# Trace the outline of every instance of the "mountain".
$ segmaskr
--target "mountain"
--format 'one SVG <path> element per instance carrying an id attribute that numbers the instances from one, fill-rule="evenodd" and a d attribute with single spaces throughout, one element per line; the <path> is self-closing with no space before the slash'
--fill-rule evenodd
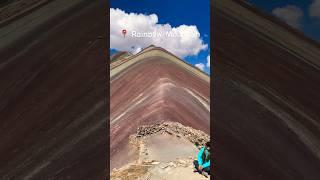
<path id="1" fill-rule="evenodd" d="M 107 176 L 108 144 L 107 131 L 106 127 L 108 104 L 107 98 L 109 93 L 106 84 L 108 80 L 106 64 L 108 58 L 106 45 L 105 10 L 107 6 L 106 1 L 76 0 L 55 0 L 23 16 L 0 28 L 0 175 L 0 179 L 103 179 Z"/>
<path id="2" fill-rule="evenodd" d="M 162 48 L 151 45 L 137 54 L 125 57 L 111 62 L 110 67 L 110 149 L 111 169 L 120 167 L 129 162 L 137 158 L 129 147 L 129 136 L 137 131 L 138 127 L 145 125 L 151 125 L 168 121 L 177 122 L 190 127 L 201 130 L 208 134 L 210 130 L 210 80 L 209 76 L 198 69 L 186 63 L 174 55 Z"/>
<path id="3" fill-rule="evenodd" d="M 320 113 L 319 109 L 320 95 L 320 46 L 314 41 L 305 37 L 301 32 L 288 26 L 274 17 L 261 12 L 245 1 L 237 0 L 216 0 L 212 5 L 213 11 L 212 26 L 214 34 L 212 88 L 213 94 L 212 123 L 214 143 L 213 153 L 216 163 L 214 171 L 217 180 L 280 179 L 302 179 L 315 180 L 320 177 Z"/>

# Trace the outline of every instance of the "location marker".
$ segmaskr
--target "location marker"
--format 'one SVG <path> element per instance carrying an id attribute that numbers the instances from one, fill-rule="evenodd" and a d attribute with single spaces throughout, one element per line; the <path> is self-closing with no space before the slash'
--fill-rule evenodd
<path id="1" fill-rule="evenodd" d="M 125 36 L 127 32 L 126 28 L 125 30 L 124 28 L 122 31 L 123 36 L 125 37 Z"/>

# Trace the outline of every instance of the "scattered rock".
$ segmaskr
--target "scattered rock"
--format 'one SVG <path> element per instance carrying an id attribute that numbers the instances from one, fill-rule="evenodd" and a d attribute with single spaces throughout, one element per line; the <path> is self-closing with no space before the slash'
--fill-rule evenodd
<path id="1" fill-rule="evenodd" d="M 171 167 L 176 167 L 176 164 L 174 162 L 170 162 L 168 165 Z"/>
<path id="2" fill-rule="evenodd" d="M 164 169 L 168 167 L 170 165 L 167 163 L 165 163 L 161 165 L 160 168 Z"/>
<path id="3" fill-rule="evenodd" d="M 152 165 L 156 165 L 160 164 L 160 162 L 156 161 L 151 163 Z"/>
<path id="4" fill-rule="evenodd" d="M 129 137 L 129 141 L 132 146 L 138 150 L 140 157 L 136 164 L 132 164 L 128 167 L 119 169 L 120 170 L 114 169 L 111 174 L 112 179 L 121 178 L 130 179 L 150 179 L 152 174 L 153 178 L 160 177 L 165 174 L 169 177 L 177 175 L 172 173 L 179 173 L 183 170 L 187 173 L 191 172 L 191 174 L 187 176 L 194 176 L 194 179 L 202 179 L 202 176 L 197 174 L 193 173 L 193 159 L 196 157 L 190 156 L 188 158 L 182 159 L 178 158 L 169 162 L 165 163 L 153 160 L 149 160 L 150 157 L 147 156 L 149 151 L 147 147 L 144 145 L 149 136 L 152 136 L 162 134 L 167 134 L 171 135 L 175 137 L 181 138 L 181 140 L 186 140 L 199 147 L 203 146 L 206 142 L 210 140 L 210 136 L 199 130 L 196 130 L 190 127 L 183 126 L 182 124 L 174 122 L 167 122 L 160 124 L 148 125 L 139 127 L 136 134 L 134 134 Z"/>
<path id="5" fill-rule="evenodd" d="M 186 165 L 186 161 L 182 160 L 178 160 L 179 163 L 184 165 L 185 163 Z"/>
<path id="6" fill-rule="evenodd" d="M 136 138 L 142 138 L 146 136 L 153 135 L 159 133 L 164 134 L 162 133 L 167 133 L 171 135 L 174 135 L 180 138 L 184 137 L 192 143 L 198 145 L 198 146 L 202 146 L 207 142 L 210 140 L 210 136 L 199 130 L 196 130 L 190 127 L 183 126 L 182 124 L 175 122 L 165 122 L 161 124 L 148 125 L 139 127 L 136 134 Z"/>

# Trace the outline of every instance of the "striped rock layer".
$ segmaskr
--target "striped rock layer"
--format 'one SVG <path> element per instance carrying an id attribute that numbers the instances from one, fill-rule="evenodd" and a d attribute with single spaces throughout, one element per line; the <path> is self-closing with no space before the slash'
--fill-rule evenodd
<path id="1" fill-rule="evenodd" d="M 251 179 L 282 180 L 295 180 L 302 179 L 315 180 L 320 178 L 320 93 L 320 44 L 306 37 L 302 33 L 269 15 L 265 14 L 243 0 L 217 0 L 212 4 L 214 16 L 212 23 L 215 35 L 214 44 L 212 85 L 213 95 L 213 132 L 210 136 L 215 138 L 215 145 L 213 149 L 216 165 L 214 169 L 217 180 L 247 180 Z"/>
<path id="2" fill-rule="evenodd" d="M 209 76 L 205 74 L 201 71 L 191 66 L 172 54 L 163 49 L 158 47 L 151 46 L 137 54 L 118 59 L 114 59 L 110 66 L 110 148 L 111 168 L 118 167 L 135 158 L 135 155 L 130 153 L 128 145 L 128 139 L 129 135 L 135 133 L 139 126 L 164 122 L 169 121 L 179 122 L 183 124 L 203 131 L 209 134 L 210 122 L 210 89 Z"/>

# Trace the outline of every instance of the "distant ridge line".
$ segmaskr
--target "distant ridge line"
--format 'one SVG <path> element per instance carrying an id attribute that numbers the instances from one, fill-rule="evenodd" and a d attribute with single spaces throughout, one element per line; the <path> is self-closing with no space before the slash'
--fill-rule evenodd
<path id="1" fill-rule="evenodd" d="M 134 55 L 132 55 L 127 58 L 122 59 L 113 63 L 111 61 L 110 68 L 110 77 L 114 77 L 113 76 L 118 73 L 112 73 L 112 71 L 124 64 L 140 56 L 141 55 L 145 54 L 152 51 L 156 51 L 157 50 L 167 54 L 167 55 L 172 56 L 176 59 L 183 63 L 185 65 L 194 70 L 195 70 L 205 76 L 205 78 L 201 78 L 207 81 L 209 81 L 209 75 L 205 73 L 201 70 L 197 68 L 186 62 L 177 56 L 167 50 L 163 48 L 154 46 L 155 45 L 150 45 L 138 53 Z M 117 64 L 114 64 L 115 63 Z"/>

